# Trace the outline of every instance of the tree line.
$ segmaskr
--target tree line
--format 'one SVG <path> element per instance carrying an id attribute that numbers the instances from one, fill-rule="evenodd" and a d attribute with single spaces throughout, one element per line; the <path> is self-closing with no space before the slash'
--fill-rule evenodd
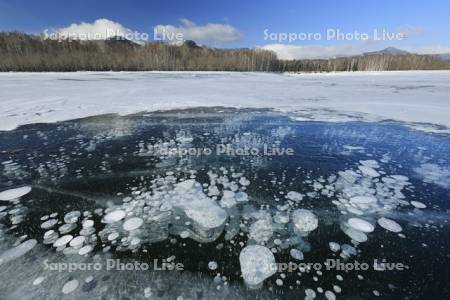
<path id="1" fill-rule="evenodd" d="M 161 43 L 148 43 L 142 46 L 127 40 L 113 39 L 103 41 L 55 40 L 45 39 L 41 37 L 17 32 L 1 32 L 0 37 L 0 71 L 30 71 L 34 72 L 55 71 L 78 71 L 82 70 L 95 71 L 148 71 L 152 70 L 171 71 L 250 71 L 273 72 L 319 72 L 348 71 L 415 70 L 450 69 L 450 62 L 440 60 L 435 57 L 427 55 L 371 55 L 315 60 L 279 60 L 274 52 L 261 49 L 221 49 L 196 46 L 195 42 L 189 41 L 180 46 Z"/>

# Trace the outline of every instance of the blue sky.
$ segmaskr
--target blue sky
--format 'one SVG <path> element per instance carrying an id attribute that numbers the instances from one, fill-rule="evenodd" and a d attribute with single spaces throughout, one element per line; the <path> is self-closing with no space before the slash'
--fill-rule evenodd
<path id="1" fill-rule="evenodd" d="M 149 33 L 152 38 L 155 26 L 170 26 L 161 28 L 183 33 L 189 37 L 196 37 L 200 43 L 212 46 L 229 47 L 244 47 L 271 46 L 282 54 L 307 55 L 314 53 L 329 55 L 375 50 L 390 46 L 394 46 L 416 52 L 450 52 L 450 0 L 440 0 L 427 2 L 418 0 L 400 1 L 340 1 L 338 5 L 335 1 L 241 1 L 230 0 L 226 1 L 175 1 L 171 0 L 159 1 L 124 1 L 108 0 L 90 1 L 22 0 L 10 1 L 0 0 L 0 31 L 18 30 L 33 33 L 40 33 L 49 28 L 55 30 L 83 22 L 92 23 L 99 19 L 107 19 L 117 23 L 129 30 Z M 327 40 L 326 35 L 327 30 L 339 30 L 343 33 L 355 34 L 356 32 L 369 34 L 370 40 L 366 41 L 346 39 L 338 41 L 334 39 Z M 408 38 L 376 42 L 372 41 L 374 29 L 385 30 L 389 33 L 406 33 Z M 278 33 L 322 33 L 321 39 L 293 40 L 280 40 Z M 265 39 L 264 30 L 271 35 L 272 39 Z M 214 27 L 207 24 L 224 25 Z"/>

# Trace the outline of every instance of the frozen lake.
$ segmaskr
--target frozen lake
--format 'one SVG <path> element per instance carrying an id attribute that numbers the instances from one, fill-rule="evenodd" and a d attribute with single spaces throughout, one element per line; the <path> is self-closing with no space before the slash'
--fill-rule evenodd
<path id="1" fill-rule="evenodd" d="M 291 106 L 288 110 L 213 107 L 139 113 L 123 116 L 112 114 L 55 123 L 25 125 L 13 130 L 0 132 L 0 299 L 112 299 L 314 299 L 405 299 L 443 299 L 449 294 L 448 277 L 450 249 L 449 211 L 450 207 L 450 139 L 441 124 L 426 121 L 426 127 L 440 130 L 439 135 L 408 126 L 425 120 L 400 120 L 373 122 L 362 113 L 357 119 L 339 123 L 316 121 L 326 117 L 325 109 L 312 115 Z M 64 120 L 81 113 L 97 114 L 103 112 L 96 103 L 80 102 L 80 111 L 58 111 L 67 104 L 70 108 L 76 96 L 73 90 L 68 96 L 26 106 L 10 101 L 10 109 L 22 107 L 26 123 Z M 6 78 L 18 86 L 29 80 L 43 80 L 48 86 L 35 91 L 36 99 L 44 99 L 64 86 L 75 89 L 81 78 L 73 86 L 58 78 L 80 75 L 45 74 L 41 77 L 25 75 L 0 75 L 3 86 Z M 438 95 L 430 101 L 448 101 L 446 82 L 434 80 L 431 87 L 397 89 L 399 95 L 428 94 Z M 124 262 L 149 264 L 150 270 L 106 270 L 108 262 L 118 259 Z M 342 77 L 324 77 L 320 86 L 335 81 L 346 85 Z M 161 270 L 163 263 L 180 264 L 184 270 Z M 71 271 L 57 269 L 70 262 L 79 268 Z M 221 75 L 216 76 L 253 76 L 285 78 L 281 75 Z M 189 98 L 186 107 L 207 100 Z M 80 269 L 95 262 L 100 269 Z M 42 108 L 40 116 L 30 112 L 38 106 Z M 52 111 L 45 111 L 53 103 L 61 103 Z M 333 110 L 328 116 L 347 117 Z M 372 85 L 388 84 L 386 77 Z M 19 115 L 8 117 L 19 125 Z M 9 94 L 20 93 L 32 93 L 9 89 Z M 293 97 L 293 92 L 285 91 L 286 98 Z M 435 114 L 444 114 L 447 106 Z M 122 93 L 138 93 L 124 89 Z M 310 102 L 332 101 L 315 99 Z"/>
<path id="2" fill-rule="evenodd" d="M 449 132 L 450 124 L 450 71 L 408 71 L 404 72 L 368 72 L 313 74 L 296 74 L 208 72 L 86 72 L 64 73 L 0 73 L 0 130 L 9 130 L 24 124 L 61 121 L 109 113 L 127 114 L 140 112 L 183 108 L 220 106 L 242 108 L 267 108 L 294 113 L 297 120 L 334 121 L 371 121 L 394 120 L 424 131 Z"/>

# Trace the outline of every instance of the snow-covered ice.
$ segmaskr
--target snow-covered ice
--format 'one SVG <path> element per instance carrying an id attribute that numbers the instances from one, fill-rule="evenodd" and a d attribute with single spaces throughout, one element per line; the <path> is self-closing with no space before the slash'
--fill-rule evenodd
<path id="1" fill-rule="evenodd" d="M 397 72 L 367 72 L 312 74 L 289 74 L 218 72 L 101 72 L 51 73 L 0 73 L 0 119 L 0 130 L 10 130 L 20 125 L 41 122 L 52 122 L 110 113 L 130 114 L 139 112 L 203 106 L 226 106 L 231 107 L 274 108 L 295 113 L 294 118 L 299 120 L 342 121 L 365 120 L 369 121 L 392 120 L 404 122 L 420 130 L 449 132 L 450 120 L 450 71 L 401 71 Z M 439 128 L 430 124 L 445 126 Z"/>

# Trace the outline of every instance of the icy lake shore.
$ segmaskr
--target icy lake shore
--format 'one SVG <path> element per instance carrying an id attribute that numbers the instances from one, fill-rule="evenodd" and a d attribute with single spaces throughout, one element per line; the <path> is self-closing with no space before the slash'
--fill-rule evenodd
<path id="1" fill-rule="evenodd" d="M 24 124 L 61 121 L 109 113 L 117 113 L 123 115 L 145 111 L 169 110 L 181 108 L 222 106 L 227 107 L 270 108 L 292 113 L 292 117 L 297 120 L 332 121 L 371 121 L 392 120 L 402 122 L 419 130 L 449 133 L 450 122 L 450 71 L 400 71 L 398 72 L 365 72 L 309 74 L 291 74 L 224 72 L 86 72 L 64 73 L 0 73 L 0 119 L 0 130 L 10 130 Z"/>

